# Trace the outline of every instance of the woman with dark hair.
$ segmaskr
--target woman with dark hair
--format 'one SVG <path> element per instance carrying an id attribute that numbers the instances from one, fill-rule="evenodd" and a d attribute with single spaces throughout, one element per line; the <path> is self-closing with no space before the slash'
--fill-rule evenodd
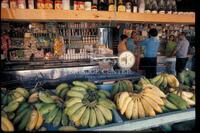
<path id="1" fill-rule="evenodd" d="M 145 71 L 147 79 L 148 78 L 152 78 L 156 76 L 157 74 L 156 75 L 157 68 L 156 70 L 157 66 L 157 53 L 160 43 L 160 42 L 157 38 L 158 32 L 155 28 L 151 28 L 153 29 L 150 29 L 149 33 L 147 34 L 149 34 L 149 38 L 146 39 L 139 43 L 143 46 L 144 46 L 144 54 L 143 65 L 142 65 Z"/>
<path id="2" fill-rule="evenodd" d="M 121 41 L 119 42 L 118 49 L 118 54 L 122 53 L 123 52 L 128 50 L 126 45 L 128 36 L 123 34 L 122 34 L 120 38 L 121 38 Z"/>

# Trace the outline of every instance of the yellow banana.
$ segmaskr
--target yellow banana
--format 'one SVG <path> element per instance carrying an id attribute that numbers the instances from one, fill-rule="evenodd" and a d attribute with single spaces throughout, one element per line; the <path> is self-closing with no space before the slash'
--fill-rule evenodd
<path id="1" fill-rule="evenodd" d="M 142 98 L 140 99 L 144 109 L 146 116 L 155 116 L 156 114 L 150 104 L 147 102 Z"/>
<path id="2" fill-rule="evenodd" d="M 153 93 L 145 93 L 142 95 L 144 95 L 150 98 L 160 105 L 164 105 L 164 103 L 162 99 L 158 96 L 156 95 L 151 94 Z"/>
<path id="3" fill-rule="evenodd" d="M 39 93 L 37 92 L 34 93 L 29 96 L 28 102 L 31 103 L 38 101 L 39 97 Z"/>
<path id="4" fill-rule="evenodd" d="M 1 116 L 1 129 L 5 132 L 10 132 L 14 131 L 14 127 L 12 123 L 8 118 Z"/>
<path id="5" fill-rule="evenodd" d="M 93 127 L 97 125 L 96 114 L 94 109 L 92 108 L 91 107 L 90 112 L 89 123 L 89 127 Z"/>
<path id="6" fill-rule="evenodd" d="M 183 99 L 184 100 L 188 103 L 187 104 L 192 106 L 195 105 L 195 101 L 192 100 L 188 98 L 184 95 L 181 96 Z"/>
<path id="7" fill-rule="evenodd" d="M 97 121 L 99 125 L 104 125 L 105 123 L 106 122 L 104 117 L 100 110 L 98 108 L 94 108 L 96 115 Z"/>
<path id="8" fill-rule="evenodd" d="M 171 87 L 175 87 L 174 83 L 170 75 L 168 74 L 166 77 L 168 83 Z"/>
<path id="9" fill-rule="evenodd" d="M 182 91 L 182 95 L 183 95 L 188 98 L 189 98 L 189 99 L 193 97 L 194 94 L 192 92 Z"/>
<path id="10" fill-rule="evenodd" d="M 133 98 L 129 103 L 125 112 L 126 117 L 129 119 L 131 119 L 133 111 L 133 109 L 134 103 Z"/>
<path id="11" fill-rule="evenodd" d="M 129 93 L 127 92 L 122 92 L 119 97 L 119 102 L 118 100 L 119 104 L 119 110 L 120 108 L 121 110 L 124 103 L 124 99 L 125 101 L 126 97 L 129 97 Z"/>
<path id="12" fill-rule="evenodd" d="M 86 109 L 86 106 L 82 106 L 82 107 L 72 114 L 71 119 L 75 122 L 79 120 L 80 120 L 81 117 Z"/>
<path id="13" fill-rule="evenodd" d="M 165 99 L 166 96 L 158 87 L 150 84 L 148 84 L 144 86 L 144 91 L 146 87 L 147 88 L 151 88 L 151 90 L 155 92 L 155 93 L 161 97 L 164 97 Z"/>
<path id="14" fill-rule="evenodd" d="M 26 127 L 27 132 L 28 131 L 32 131 L 36 125 L 36 124 L 38 120 L 38 113 L 35 109 L 33 110 L 32 111 L 31 116 L 29 121 L 28 122 L 27 126 Z"/>
<path id="15" fill-rule="evenodd" d="M 81 125 L 83 126 L 87 126 L 89 121 L 90 113 L 90 109 L 91 108 L 87 107 L 82 116 L 80 120 Z"/>
<path id="16" fill-rule="evenodd" d="M 104 117 L 107 121 L 112 121 L 112 114 L 111 110 L 108 109 L 101 105 L 96 105 L 99 110 L 100 110 Z"/>
<path id="17" fill-rule="evenodd" d="M 140 100 L 140 99 L 137 100 L 138 108 L 138 114 L 139 118 L 141 118 L 145 117 L 145 112 L 142 104 Z"/>
<path id="18" fill-rule="evenodd" d="M 150 98 L 146 96 L 143 96 L 143 99 L 147 101 L 156 112 L 162 113 L 162 109 L 161 108 L 155 101 Z"/>
<path id="19" fill-rule="evenodd" d="M 171 74 L 170 76 L 172 80 L 174 83 L 174 87 L 179 87 L 179 82 L 175 76 Z"/>
<path id="20" fill-rule="evenodd" d="M 82 102 L 82 99 L 77 97 L 72 97 L 74 98 L 71 98 L 65 102 L 65 106 L 68 107 L 70 107 L 75 104 L 78 103 Z"/>
<path id="21" fill-rule="evenodd" d="M 42 114 L 38 111 L 38 119 L 36 123 L 35 129 L 39 129 L 43 123 L 43 118 Z"/>
<path id="22" fill-rule="evenodd" d="M 127 98 L 126 96 L 126 100 L 125 98 L 124 103 L 120 111 L 122 115 L 124 114 L 130 101 L 132 100 L 132 98 L 128 96 Z"/>

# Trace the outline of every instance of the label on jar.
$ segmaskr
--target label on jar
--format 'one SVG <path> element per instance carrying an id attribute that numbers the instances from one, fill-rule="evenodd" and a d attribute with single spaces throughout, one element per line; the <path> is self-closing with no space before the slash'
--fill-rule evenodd
<path id="1" fill-rule="evenodd" d="M 86 3 L 85 1 L 85 10 L 87 11 L 91 11 L 91 2 L 87 1 Z"/>
<path id="2" fill-rule="evenodd" d="M 30 9 L 34 9 L 34 1 L 32 0 L 28 0 L 28 8 Z"/>
<path id="3" fill-rule="evenodd" d="M 78 3 L 79 7 L 79 10 L 85 10 L 85 3 L 82 1 L 78 2 L 79 4 Z"/>
<path id="4" fill-rule="evenodd" d="M 10 0 L 10 8 L 17 8 L 17 4 L 16 0 Z"/>
<path id="5" fill-rule="evenodd" d="M 125 12 L 126 8 L 125 10 L 125 6 L 121 5 L 119 6 L 118 7 L 118 12 Z"/>
<path id="6" fill-rule="evenodd" d="M 25 0 L 19 0 L 17 1 L 18 5 L 18 8 L 23 9 L 27 8 L 26 7 Z"/>
<path id="7" fill-rule="evenodd" d="M 127 2 L 126 5 L 126 12 L 131 12 L 131 4 L 132 6 L 131 2 Z"/>
<path id="8" fill-rule="evenodd" d="M 133 13 L 137 13 L 137 8 L 138 10 L 137 6 L 133 6 Z"/>
<path id="9" fill-rule="evenodd" d="M 109 5 L 109 9 L 108 10 L 112 12 L 114 12 L 115 8 L 113 3 L 112 5 Z"/>

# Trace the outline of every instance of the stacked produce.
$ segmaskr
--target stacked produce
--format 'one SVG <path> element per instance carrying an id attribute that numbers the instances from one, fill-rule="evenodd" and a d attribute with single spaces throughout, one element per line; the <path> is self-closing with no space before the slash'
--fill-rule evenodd
<path id="1" fill-rule="evenodd" d="M 98 125 L 104 125 L 108 122 L 111 122 L 113 118 L 112 110 L 116 108 L 114 103 L 110 100 L 108 98 L 110 97 L 110 93 L 108 91 L 102 90 L 97 90 L 97 88 L 95 84 L 90 82 L 87 82 L 73 81 L 73 87 L 67 92 L 67 96 L 71 98 L 65 101 L 65 113 L 70 117 L 68 118 L 74 122 L 76 126 L 88 127 L 94 127 Z"/>
<path id="2" fill-rule="evenodd" d="M 133 90 L 133 85 L 131 81 L 127 80 L 119 80 L 121 81 L 117 81 L 115 84 L 114 82 L 111 93 L 112 97 L 113 96 L 119 92 L 127 91 L 132 92 Z"/>
<path id="3" fill-rule="evenodd" d="M 115 100 L 117 107 L 122 115 L 125 114 L 126 118 L 131 119 L 135 119 L 142 118 L 146 116 L 155 116 L 157 112 L 158 113 L 161 113 L 162 111 L 161 107 L 164 105 L 162 98 L 165 98 L 166 96 L 160 89 L 153 85 L 149 84 L 146 84 L 142 86 L 141 91 L 137 93 L 133 92 L 126 92 L 128 91 L 121 92 L 115 95 Z"/>

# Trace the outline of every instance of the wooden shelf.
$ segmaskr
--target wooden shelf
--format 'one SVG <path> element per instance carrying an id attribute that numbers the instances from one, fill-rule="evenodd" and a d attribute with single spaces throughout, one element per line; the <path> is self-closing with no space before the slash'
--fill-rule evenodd
<path id="1" fill-rule="evenodd" d="M 117 13 L 105 11 L 74 11 L 54 10 L 33 9 L 5 9 L 1 8 L 1 20 L 8 21 L 59 21 L 96 21 L 100 22 L 103 21 L 110 22 L 108 21 L 127 22 L 148 23 L 174 23 L 191 24 L 195 24 L 195 15 L 181 15 L 161 14 L 155 14 L 139 13 L 135 13 L 117 12 Z"/>

